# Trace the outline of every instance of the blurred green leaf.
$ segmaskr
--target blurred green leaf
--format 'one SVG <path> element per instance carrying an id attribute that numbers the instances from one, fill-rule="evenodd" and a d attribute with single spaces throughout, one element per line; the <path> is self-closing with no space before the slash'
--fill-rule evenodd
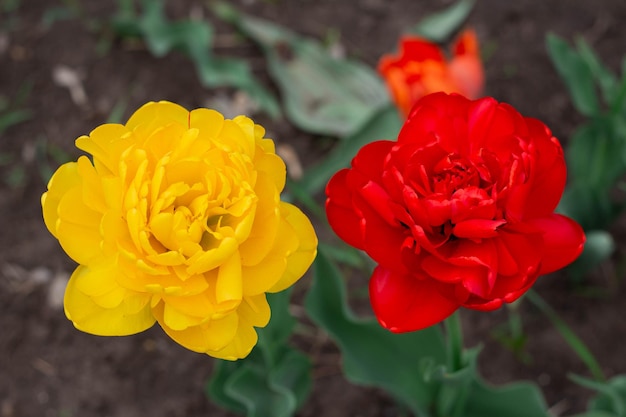
<path id="1" fill-rule="evenodd" d="M 609 105 L 613 102 L 616 91 L 617 83 L 616 77 L 604 66 L 588 43 L 580 35 L 576 40 L 576 45 L 580 56 L 585 63 L 587 65 L 600 88 L 604 100 L 607 105 Z"/>
<path id="2" fill-rule="evenodd" d="M 383 388 L 398 400 L 406 405 L 419 416 L 428 416 L 427 406 L 433 402 L 437 391 L 437 386 L 424 378 L 425 370 L 445 364 L 445 346 L 442 334 L 437 326 L 413 333 L 394 334 L 381 327 L 375 319 L 368 320 L 357 318 L 347 305 L 345 288 L 341 280 L 341 275 L 336 266 L 331 263 L 323 250 L 319 250 L 314 266 L 314 281 L 305 301 L 306 310 L 314 322 L 327 331 L 340 348 L 342 353 L 344 374 L 352 383 Z"/>
<path id="3" fill-rule="evenodd" d="M 534 384 L 527 382 L 518 382 L 496 387 L 491 387 L 483 382 L 477 381 L 472 385 L 472 389 L 462 417 L 548 417 L 550 416 L 542 394 L 538 387 Z"/>
<path id="4" fill-rule="evenodd" d="M 598 416 L 619 417 L 626 417 L 626 375 L 619 375 L 606 382 L 600 382 L 592 380 L 573 374 L 568 376 L 575 382 L 598 393 L 590 402 L 588 406 L 588 412 L 576 417 L 594 417 Z"/>
<path id="5" fill-rule="evenodd" d="M 568 45 L 568 43 L 552 33 L 548 33 L 546 40 L 549 55 L 559 74 L 565 83 L 570 93 L 574 105 L 579 112 L 587 116 L 591 116 L 599 113 L 600 109 L 594 83 L 592 72 L 581 56 Z"/>
<path id="6" fill-rule="evenodd" d="M 614 185 L 615 181 L 621 177 L 626 169 L 626 138 L 615 135 L 613 119 L 605 116 L 597 116 L 588 123 L 578 128 L 571 140 L 566 153 L 569 171 L 576 180 L 605 189 L 611 189 Z"/>
<path id="7" fill-rule="evenodd" d="M 19 109 L 0 113 L 0 136 L 10 127 L 14 125 L 18 124 L 31 118 L 33 114 L 28 110 Z"/>
<path id="8" fill-rule="evenodd" d="M 343 168 L 349 166 L 351 160 L 356 155 L 360 148 L 369 143 L 376 140 L 395 140 L 402 126 L 402 122 L 395 107 L 388 105 L 380 110 L 358 131 L 338 143 L 327 157 L 320 163 L 309 168 L 305 171 L 304 176 L 297 182 L 304 191 L 312 195 L 318 192 L 323 188 L 334 173 Z"/>
<path id="9" fill-rule="evenodd" d="M 318 42 L 298 36 L 284 28 L 263 20 L 240 14 L 227 3 L 219 3 L 213 8 L 217 15 L 231 23 L 261 46 L 267 59 L 270 74 L 280 90 L 286 114 L 295 125 L 304 130 L 314 133 L 342 137 L 352 134 L 364 126 L 380 109 L 388 104 L 389 100 L 385 86 L 373 70 L 359 62 L 332 57 Z"/>
<path id="10" fill-rule="evenodd" d="M 440 12 L 432 14 L 420 21 L 411 31 L 425 38 L 438 43 L 443 43 L 449 40 L 453 34 L 457 32 L 467 19 L 474 5 L 474 0 L 460 0 Z"/>
<path id="11" fill-rule="evenodd" d="M 320 249 L 315 263 L 313 284 L 305 301 L 305 306 L 311 319 L 330 334 L 342 352 L 343 367 L 346 377 L 354 383 L 382 388 L 420 417 L 448 416 L 453 417 L 547 417 L 546 405 L 539 389 L 530 383 L 516 383 L 493 389 L 483 382 L 476 370 L 476 361 L 479 349 L 472 349 L 464 352 L 460 369 L 453 372 L 446 371 L 446 345 L 439 327 L 435 326 L 416 332 L 395 334 L 384 329 L 374 320 L 357 318 L 347 305 L 345 288 L 338 268 L 330 261 L 325 249 Z"/>
<path id="12" fill-rule="evenodd" d="M 124 2 L 120 4 L 120 11 L 113 22 L 114 29 L 120 36 L 139 37 L 144 39 L 150 52 L 157 57 L 162 57 L 174 50 L 178 50 L 187 55 L 193 62 L 201 82 L 205 87 L 228 86 L 238 88 L 244 91 L 264 110 L 272 117 L 277 117 L 280 113 L 277 100 L 254 78 L 247 63 L 242 60 L 231 58 L 220 58 L 212 55 L 213 30 L 211 25 L 207 21 L 186 20 L 169 22 L 164 14 L 164 0 L 142 0 L 143 15 L 135 16 L 133 9 Z"/>
<path id="13" fill-rule="evenodd" d="M 587 367 L 596 380 L 601 381 L 605 380 L 602 370 L 594 356 L 584 343 L 558 315 L 549 304 L 544 301 L 536 292 L 531 289 L 527 292 L 525 297 L 543 313 L 550 321 L 555 328 L 579 358 Z"/>
<path id="14" fill-rule="evenodd" d="M 79 17 L 77 10 L 68 8 L 67 6 L 50 7 L 44 11 L 41 21 L 42 25 L 45 29 L 49 29 L 55 22 L 65 20 L 69 20 L 74 18 Z"/>
<path id="15" fill-rule="evenodd" d="M 265 328 L 257 330 L 259 337 L 257 345 L 248 357 L 237 362 L 217 361 L 213 374 L 206 387 L 206 391 L 215 403 L 238 414 L 244 414 L 249 417 L 263 417 L 267 416 L 286 417 L 293 416 L 298 407 L 302 405 L 311 389 L 311 363 L 307 356 L 291 347 L 287 343 L 296 321 L 289 313 L 288 309 L 291 290 L 268 295 L 273 317 Z"/>
<path id="16" fill-rule="evenodd" d="M 326 252 L 325 253 L 334 261 L 355 268 L 364 269 L 369 265 L 365 259 L 366 255 L 359 251 L 359 250 L 347 245 L 333 245 L 322 242 L 317 246 Z"/>
<path id="17" fill-rule="evenodd" d="M 617 87 L 617 90 L 611 104 L 611 116 L 618 118 L 623 122 L 626 111 L 626 56 L 623 65 L 622 78 L 620 83 Z"/>
<path id="18" fill-rule="evenodd" d="M 9 171 L 4 180 L 11 188 L 17 188 L 26 184 L 27 174 L 24 166 L 20 165 L 14 165 Z"/>
<path id="19" fill-rule="evenodd" d="M 237 362 L 232 362 L 220 360 L 215 360 L 213 372 L 205 387 L 205 391 L 212 401 L 221 407 L 241 415 L 245 414 L 247 409 L 245 405 L 238 398 L 234 398 L 229 394 L 228 386 L 234 381 L 240 380 L 239 374 L 246 373 L 246 367 L 242 366 L 241 362 L 249 360 L 245 359 Z"/>

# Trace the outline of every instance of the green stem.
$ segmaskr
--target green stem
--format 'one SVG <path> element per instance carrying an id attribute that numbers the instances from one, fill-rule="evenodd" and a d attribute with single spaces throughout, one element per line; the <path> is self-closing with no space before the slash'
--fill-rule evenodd
<path id="1" fill-rule="evenodd" d="M 570 347 L 587 367 L 590 372 L 596 381 L 605 381 L 606 379 L 599 364 L 592 353 L 584 343 L 558 315 L 554 309 L 547 303 L 533 290 L 529 290 L 526 294 L 526 298 L 532 303 L 548 318 Z"/>
<path id="2" fill-rule="evenodd" d="M 460 314 L 457 310 L 443 322 L 446 330 L 447 346 L 448 372 L 451 373 L 455 372 L 463 368 L 463 338 L 462 327 L 460 318 Z"/>

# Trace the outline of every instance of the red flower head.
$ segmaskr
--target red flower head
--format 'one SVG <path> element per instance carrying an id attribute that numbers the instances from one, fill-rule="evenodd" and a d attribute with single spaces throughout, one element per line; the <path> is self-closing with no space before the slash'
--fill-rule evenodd
<path id="1" fill-rule="evenodd" d="M 495 310 L 505 302 L 513 302 L 532 286 L 538 276 L 560 269 L 575 260 L 582 250 L 585 238 L 582 228 L 571 219 L 553 212 L 559 201 L 566 182 L 566 169 L 561 145 L 545 125 L 536 119 L 522 117 L 512 106 L 487 98 L 473 101 L 455 94 L 434 93 L 420 100 L 413 109 L 401 131 L 397 141 L 377 141 L 364 146 L 353 160 L 351 168 L 338 171 L 328 184 L 326 207 L 328 219 L 335 232 L 348 243 L 367 252 L 378 264 L 370 280 L 370 297 L 375 314 L 382 325 L 394 332 L 414 331 L 430 326 L 444 319 L 460 307 L 481 310 Z"/>
<path id="2" fill-rule="evenodd" d="M 408 114 L 413 104 L 427 94 L 442 91 L 448 93 L 456 92 L 471 98 L 478 98 L 482 91 L 484 83 L 484 74 L 476 35 L 473 30 L 466 30 L 458 38 L 452 48 L 453 56 L 448 61 L 438 45 L 424 39 L 413 36 L 406 36 L 401 41 L 399 56 L 383 55 L 378 66 L 378 71 L 385 79 L 391 94 L 396 104 L 404 115 Z"/>

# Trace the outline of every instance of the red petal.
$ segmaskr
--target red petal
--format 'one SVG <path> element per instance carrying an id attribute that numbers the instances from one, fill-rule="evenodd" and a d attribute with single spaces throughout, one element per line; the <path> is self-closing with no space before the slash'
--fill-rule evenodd
<path id="1" fill-rule="evenodd" d="M 457 303 L 443 296 L 437 288 L 439 284 L 428 279 L 420 279 L 420 277 L 406 274 L 395 274 L 379 265 L 374 271 L 370 281 L 370 297 L 373 309 L 381 325 L 393 332 L 399 333 L 420 330 L 436 324 L 448 317 L 459 307 Z"/>
<path id="2" fill-rule="evenodd" d="M 360 218 L 352 203 L 352 190 L 346 186 L 346 178 L 349 172 L 347 168 L 336 173 L 329 182 L 326 188 L 327 199 L 326 202 L 326 213 L 330 226 L 340 238 L 350 245 L 363 250 L 363 239 Z"/>
<path id="3" fill-rule="evenodd" d="M 544 231 L 543 237 L 544 247 L 542 252 L 543 256 L 539 272 L 541 275 L 553 272 L 566 266 L 575 260 L 579 256 L 583 249 L 586 237 L 581 226 L 573 220 L 565 216 L 557 214 L 553 214 L 549 217 L 538 219 L 527 222 L 534 226 L 540 228 Z"/>
<path id="4" fill-rule="evenodd" d="M 403 261 L 401 250 L 406 244 L 407 233 L 405 228 L 399 225 L 395 228 L 387 225 L 377 213 L 373 211 L 369 205 L 361 204 L 359 206 L 362 212 L 363 248 L 373 260 L 389 269 L 400 272 L 407 272 L 406 268 Z"/>
<path id="5" fill-rule="evenodd" d="M 460 238 L 466 238 L 475 239 L 496 237 L 498 235 L 497 228 L 506 223 L 506 220 L 496 220 L 474 219 L 459 222 L 453 227 L 452 232 L 454 235 Z"/>
<path id="6" fill-rule="evenodd" d="M 534 144 L 536 148 L 537 157 L 531 170 L 532 186 L 528 194 L 524 210 L 525 218 L 542 217 L 553 212 L 560 200 L 566 183 L 566 166 L 562 148 L 557 139 L 552 136 L 548 128 L 538 120 L 526 118 L 530 136 L 536 138 Z"/>
<path id="7" fill-rule="evenodd" d="M 383 184 L 382 177 L 384 170 L 385 172 L 384 166 L 387 156 L 396 142 L 385 140 L 372 142 L 362 147 L 352 161 L 352 168 L 360 173 L 369 180 L 373 180 L 379 184 Z"/>
<path id="8" fill-rule="evenodd" d="M 463 120 L 467 118 L 467 111 L 471 101 L 461 95 L 455 94 L 450 95 L 440 92 L 427 95 L 418 101 L 411 111 L 408 118 L 398 136 L 398 143 L 409 142 L 420 143 L 426 146 L 434 135 L 447 152 L 455 152 L 460 147 L 467 146 L 467 132 L 456 132 L 454 126 L 458 119 Z M 465 122 L 461 125 L 465 128 Z"/>

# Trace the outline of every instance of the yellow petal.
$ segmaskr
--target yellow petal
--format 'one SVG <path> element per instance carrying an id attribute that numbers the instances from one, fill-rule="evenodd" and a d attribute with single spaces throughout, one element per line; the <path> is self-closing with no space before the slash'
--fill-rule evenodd
<path id="1" fill-rule="evenodd" d="M 189 266 L 186 271 L 190 274 L 202 273 L 214 269 L 221 265 L 234 254 L 238 247 L 236 239 L 227 237 L 220 241 L 219 247 L 203 252 L 199 252 L 187 260 L 188 261 Z"/>
<path id="2" fill-rule="evenodd" d="M 48 185 L 48 191 L 43 194 L 41 199 L 43 215 L 45 224 L 52 235 L 58 238 L 57 232 L 58 210 L 59 203 L 65 194 L 71 189 L 77 187 L 82 183 L 78 171 L 77 162 L 70 162 L 60 166 L 50 179 Z"/>
<path id="3" fill-rule="evenodd" d="M 99 296 L 110 292 L 119 287 L 115 277 L 121 273 L 115 261 L 111 259 L 104 263 L 96 266 L 82 266 L 79 274 L 77 273 L 73 274 L 74 284 L 77 290 L 90 297 Z"/>
<path id="4" fill-rule="evenodd" d="M 284 162 L 278 155 L 271 153 L 258 152 L 253 164 L 260 175 L 266 175 L 270 178 L 274 185 L 276 192 L 280 193 L 284 189 L 286 180 L 286 167 Z"/>
<path id="5" fill-rule="evenodd" d="M 132 131 L 137 130 L 136 134 L 145 140 L 158 128 L 174 123 L 181 125 L 187 129 L 189 126 L 189 112 L 183 107 L 173 103 L 164 101 L 158 102 L 150 102 L 145 104 L 132 115 L 126 124 L 126 128 Z M 139 143 L 141 147 L 145 143 Z"/>
<path id="6" fill-rule="evenodd" d="M 169 327 L 164 322 L 163 317 L 164 303 L 160 303 L 153 308 L 154 314 L 164 331 L 175 341 L 186 348 L 198 352 L 203 353 L 209 351 L 222 349 L 230 343 L 236 335 L 239 321 L 236 313 L 229 314 L 222 318 L 211 320 L 205 323 L 195 326 L 189 327 L 183 330 L 175 330 Z"/>
<path id="7" fill-rule="evenodd" d="M 91 132 L 89 136 L 81 136 L 75 142 L 77 147 L 93 156 L 94 165 L 99 174 L 117 174 L 119 169 L 118 165 L 121 154 L 131 145 L 133 140 L 127 128 L 119 124 L 105 124 L 98 127 Z"/>
<path id="8" fill-rule="evenodd" d="M 75 261 L 80 264 L 88 264 L 101 255 L 101 246 L 102 238 L 100 234 L 100 223 L 102 215 L 88 208 L 82 201 L 82 191 L 79 187 L 75 187 L 66 192 L 59 202 L 57 207 L 58 217 L 56 224 L 56 233 L 60 243 L 67 254 Z"/>
<path id="9" fill-rule="evenodd" d="M 189 121 L 189 127 L 199 129 L 201 137 L 212 139 L 216 138 L 220 135 L 224 122 L 224 118 L 222 114 L 214 110 L 202 108 L 193 110 L 190 112 Z"/>
<path id="10" fill-rule="evenodd" d="M 184 263 L 186 259 L 182 254 L 176 251 L 169 251 L 161 253 L 155 255 L 151 255 L 147 256 L 148 260 L 158 265 L 167 266 L 171 266 L 180 265 Z"/>
<path id="11" fill-rule="evenodd" d="M 201 293 L 188 296 L 176 296 L 164 295 L 163 298 L 164 303 L 176 309 L 186 315 L 201 319 L 205 321 L 215 313 L 215 299 L 206 291 Z"/>
<path id="12" fill-rule="evenodd" d="M 240 317 L 240 321 L 251 324 L 256 327 L 265 327 L 269 322 L 271 314 L 270 307 L 265 294 L 260 294 L 255 296 L 244 297 L 243 301 L 237 310 Z"/>
<path id="13" fill-rule="evenodd" d="M 146 296 L 146 302 L 143 307 L 137 310 L 137 300 L 129 293 L 130 303 L 122 302 L 118 307 L 110 309 L 104 308 L 93 302 L 92 298 L 80 291 L 76 285 L 78 277 L 87 272 L 87 267 L 79 266 L 72 275 L 66 289 L 64 300 L 65 313 L 68 319 L 72 321 L 77 329 L 92 334 L 103 336 L 118 336 L 135 334 L 150 328 L 155 322 Z"/>
<path id="14" fill-rule="evenodd" d="M 148 151 L 154 162 L 158 161 L 165 155 L 173 151 L 180 152 L 179 146 L 185 141 L 184 136 L 190 132 L 184 124 L 166 122 L 162 126 L 157 126 L 147 137 L 143 146 Z M 196 133 L 193 137 L 194 139 L 197 134 Z"/>
<path id="15" fill-rule="evenodd" d="M 290 255 L 298 250 L 300 243 L 296 233 L 286 221 L 281 220 L 278 227 L 276 238 L 272 244 L 265 244 L 270 247 L 270 251 L 261 261 L 254 265 L 242 267 L 242 273 L 244 281 L 243 293 L 248 296 L 255 295 L 266 292 L 275 285 L 284 276 L 287 266 L 287 260 Z"/>
<path id="16" fill-rule="evenodd" d="M 192 326 L 196 326 L 201 323 L 201 318 L 196 317 L 185 314 L 179 310 L 175 308 L 172 304 L 165 302 L 163 309 L 163 322 L 166 327 L 175 331 L 181 331 L 186 329 Z"/>
<path id="17" fill-rule="evenodd" d="M 279 197 L 270 178 L 264 175 L 258 177 L 255 191 L 258 197 L 255 217 L 247 239 L 241 244 L 239 248 L 242 260 L 242 265 L 249 266 L 255 265 L 265 258 L 271 249 L 274 241 L 277 235 L 278 226 L 280 218 L 279 203 Z"/>
<path id="18" fill-rule="evenodd" d="M 236 335 L 230 341 L 230 342 L 221 349 L 207 349 L 205 352 L 209 355 L 217 358 L 234 361 L 235 360 L 244 358 L 252 351 L 258 340 L 257 332 L 251 324 L 243 322 L 240 317 L 238 328 L 236 330 Z"/>
<path id="19" fill-rule="evenodd" d="M 218 304 L 218 309 L 222 311 L 229 311 L 240 304 L 242 297 L 242 277 L 241 262 L 239 253 L 235 252 L 232 256 L 221 265 L 218 272 L 215 293 L 215 297 Z"/>
<path id="20" fill-rule="evenodd" d="M 247 127 L 247 123 L 242 119 L 238 122 L 226 119 L 224 123 L 216 144 L 219 148 L 227 152 L 242 153 L 254 157 L 255 141 L 252 135 L 252 126 Z"/>
<path id="21" fill-rule="evenodd" d="M 269 289 L 269 292 L 278 292 L 287 288 L 304 275 L 312 263 L 317 253 L 317 237 L 310 221 L 298 208 L 288 203 L 281 202 L 281 212 L 283 216 L 283 220 L 288 224 L 299 240 L 299 248 L 288 256 L 286 270 L 282 277 L 273 287 Z"/>
<path id="22" fill-rule="evenodd" d="M 78 166 L 78 172 L 82 178 L 82 200 L 86 206 L 93 210 L 104 214 L 108 209 L 104 195 L 104 191 L 102 185 L 101 178 L 96 171 L 90 160 L 84 156 L 80 156 L 77 162 Z"/>

